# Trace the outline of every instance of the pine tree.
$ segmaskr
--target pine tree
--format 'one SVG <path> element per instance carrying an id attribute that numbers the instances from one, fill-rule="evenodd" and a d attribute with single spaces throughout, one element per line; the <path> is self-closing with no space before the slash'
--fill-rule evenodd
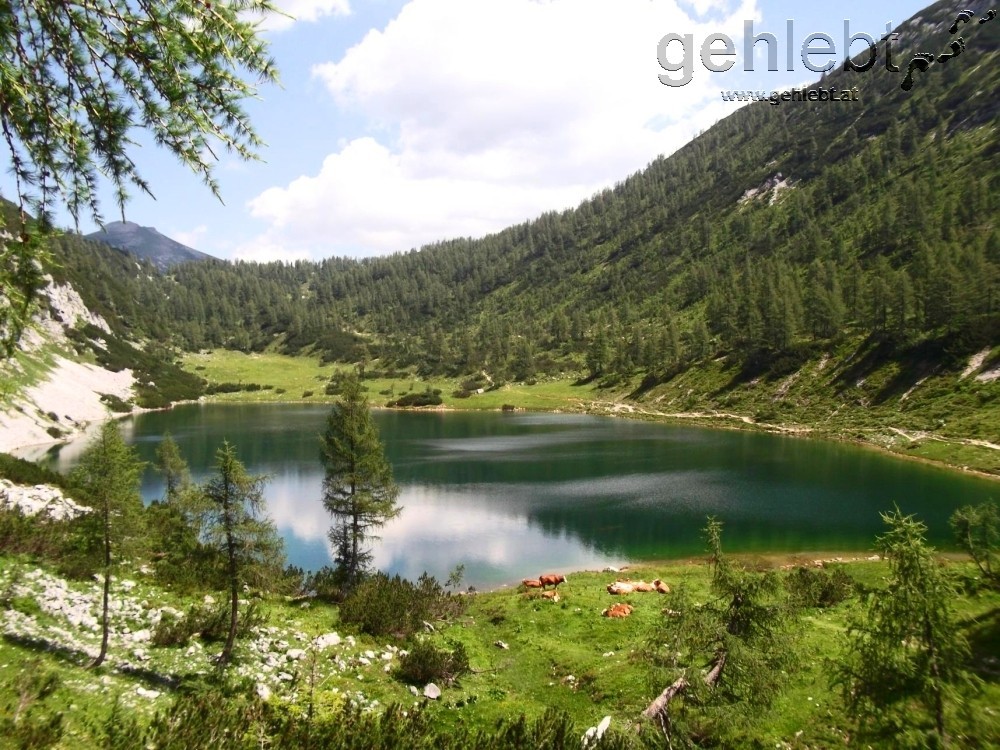
<path id="1" fill-rule="evenodd" d="M 377 539 L 374 532 L 402 511 L 396 502 L 399 490 L 396 485 L 359 379 L 353 373 L 345 378 L 341 396 L 330 412 L 322 442 L 321 456 L 325 469 L 323 488 L 323 504 L 335 521 L 328 535 L 334 548 L 336 565 L 342 587 L 349 592 L 370 571 L 372 555 L 365 545 Z"/>
<path id="2" fill-rule="evenodd" d="M 104 424 L 98 434 L 88 446 L 72 476 L 73 481 L 93 503 L 94 513 L 90 514 L 91 528 L 101 538 L 103 587 L 101 619 L 102 635 L 100 652 L 91 666 L 97 667 L 103 663 L 107 655 L 110 629 L 109 606 L 112 572 L 121 558 L 137 546 L 142 538 L 142 504 L 139 489 L 143 466 L 134 449 L 126 445 L 116 422 L 111 421 Z"/>
<path id="3" fill-rule="evenodd" d="M 231 659 L 238 627 L 239 588 L 251 585 L 260 586 L 284 568 L 283 544 L 273 523 L 262 515 L 264 503 L 263 489 L 268 477 L 248 474 L 243 464 L 237 459 L 235 448 L 225 441 L 216 454 L 217 474 L 204 485 L 202 492 L 212 507 L 206 518 L 208 539 L 225 555 L 226 575 L 230 594 L 229 625 L 226 641 L 218 660 L 220 665 L 226 665 Z"/>

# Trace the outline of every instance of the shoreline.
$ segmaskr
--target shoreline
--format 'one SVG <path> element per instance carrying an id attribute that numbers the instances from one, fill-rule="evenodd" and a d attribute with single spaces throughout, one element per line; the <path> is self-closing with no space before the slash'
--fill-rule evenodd
<path id="1" fill-rule="evenodd" d="M 796 426 L 754 422 L 750 416 L 726 413 L 683 412 L 669 413 L 650 411 L 641 406 L 622 402 L 578 401 L 564 404 L 561 408 L 548 409 L 517 407 L 514 413 L 579 414 L 653 422 L 663 424 L 690 425 L 706 429 L 757 432 L 800 439 L 810 439 L 851 445 L 890 457 L 999 482 L 999 474 L 928 458 L 895 451 L 878 443 L 802 425 Z M 335 397 L 325 401 L 310 401 L 301 399 L 235 400 L 231 401 L 204 396 L 196 400 L 179 401 L 165 407 L 150 409 L 135 406 L 130 413 L 108 413 L 107 417 L 88 422 L 76 433 L 60 439 L 17 446 L 13 448 L 13 455 L 30 448 L 41 449 L 42 454 L 57 445 L 65 445 L 81 437 L 109 419 L 127 419 L 138 414 L 165 411 L 181 406 L 199 404 L 225 405 L 255 404 L 332 406 L 336 401 Z M 463 408 L 445 404 L 429 407 L 391 407 L 370 403 L 369 408 L 379 411 L 426 413 L 512 413 L 501 408 Z M 954 442 L 967 445 L 973 438 L 955 438 L 943 442 Z M 0 434 L 5 429 L 0 425 Z"/>

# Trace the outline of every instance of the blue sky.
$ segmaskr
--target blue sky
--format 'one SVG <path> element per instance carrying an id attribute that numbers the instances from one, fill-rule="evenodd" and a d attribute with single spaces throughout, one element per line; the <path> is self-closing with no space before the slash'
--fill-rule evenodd
<path id="1" fill-rule="evenodd" d="M 146 225 L 217 257 L 259 260 L 361 256 L 405 251 L 436 240 L 485 234 L 549 211 L 570 207 L 641 168 L 661 153 L 669 154 L 739 106 L 721 101 L 722 89 L 778 89 L 817 80 L 797 58 L 806 35 L 821 31 L 833 37 L 841 61 L 845 18 L 854 33 L 883 34 L 887 21 L 897 25 L 924 7 L 923 0 L 825 3 L 755 0 L 277 0 L 297 20 L 271 19 L 265 32 L 281 74 L 281 87 L 265 86 L 247 110 L 266 143 L 261 162 L 241 163 L 223 155 L 216 168 L 225 204 L 218 203 L 197 178 L 140 138 L 134 157 L 157 197 L 135 196 L 126 209 L 126 219 Z M 657 42 L 668 33 L 691 34 L 697 47 L 709 33 L 725 33 L 736 41 L 738 63 L 726 73 L 710 73 L 695 56 L 691 83 L 682 87 L 665 86 L 658 81 Z M 769 72 L 763 59 L 751 74 L 743 71 L 741 35 L 746 20 L 778 37 L 781 71 Z M 796 71 L 785 71 L 786 19 L 793 19 Z M 103 204 L 106 220 L 118 219 L 110 191 Z M 11 182 L 3 179 L 0 188 L 10 198 Z M 81 232 L 94 231 L 93 222 L 83 221 Z"/>

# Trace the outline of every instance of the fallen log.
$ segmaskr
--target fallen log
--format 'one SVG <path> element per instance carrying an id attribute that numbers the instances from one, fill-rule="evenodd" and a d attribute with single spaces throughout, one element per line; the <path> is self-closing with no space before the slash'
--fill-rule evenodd
<path id="1" fill-rule="evenodd" d="M 690 684 L 686 677 L 681 677 L 665 689 L 645 710 L 643 714 L 646 718 L 656 719 L 662 716 L 665 717 L 670 702 L 680 693 L 686 690 Z M 710 687 L 716 684 L 721 676 L 726 660 L 726 652 L 719 652 L 714 660 L 711 668 L 704 678 L 705 684 Z"/>

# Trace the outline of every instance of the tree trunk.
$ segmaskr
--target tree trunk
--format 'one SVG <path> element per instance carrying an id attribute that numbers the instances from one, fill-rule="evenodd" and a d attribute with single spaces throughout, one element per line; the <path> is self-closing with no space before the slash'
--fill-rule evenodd
<path id="1" fill-rule="evenodd" d="M 653 719 L 665 713 L 668 706 L 675 696 L 688 688 L 689 684 L 686 678 L 681 677 L 665 689 L 647 708 L 642 714 L 648 718 Z"/>
<path id="2" fill-rule="evenodd" d="M 679 694 L 685 691 L 690 684 L 686 678 L 681 677 L 665 689 L 645 710 L 643 714 L 646 718 L 655 719 L 666 715 L 670 702 Z M 726 653 L 722 651 L 717 653 L 711 669 L 706 675 L 704 679 L 705 684 L 709 686 L 715 685 L 721 676 L 726 660 Z"/>
<path id="3" fill-rule="evenodd" d="M 110 510 L 105 499 L 105 506 L 103 510 L 104 536 L 104 573 L 102 607 L 102 639 L 100 651 L 91 667 L 100 667 L 107 655 L 109 637 L 109 605 L 111 578 L 111 564 L 112 560 L 110 532 Z"/>
<path id="4" fill-rule="evenodd" d="M 230 661 L 234 646 L 238 622 L 238 571 L 236 551 L 236 543 L 233 532 L 231 512 L 227 502 L 224 506 L 230 589 L 230 622 L 226 641 L 222 652 L 219 658 L 219 662 L 222 666 Z"/>

